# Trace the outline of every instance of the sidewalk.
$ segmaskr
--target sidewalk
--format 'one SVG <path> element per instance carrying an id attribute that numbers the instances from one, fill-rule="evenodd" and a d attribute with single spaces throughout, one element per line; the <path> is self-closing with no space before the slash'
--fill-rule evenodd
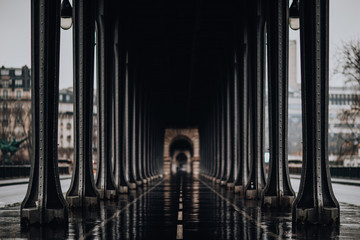
<path id="1" fill-rule="evenodd" d="M 334 183 L 343 184 L 347 185 L 360 186 L 360 180 L 351 179 L 339 178 L 331 178 L 333 184 Z M 299 179 L 302 177 L 300 175 L 290 174 L 290 178 Z"/>
<path id="2" fill-rule="evenodd" d="M 29 182 L 29 178 L 16 178 L 12 179 L 8 179 L 0 180 L 0 187 L 5 186 L 15 185 L 20 184 L 25 184 Z M 67 179 L 71 179 L 71 175 L 60 175 L 60 179 L 62 180 Z"/>

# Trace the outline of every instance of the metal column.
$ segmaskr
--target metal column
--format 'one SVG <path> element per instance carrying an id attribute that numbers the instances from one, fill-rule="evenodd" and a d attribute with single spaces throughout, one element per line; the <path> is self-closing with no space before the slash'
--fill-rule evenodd
<path id="1" fill-rule="evenodd" d="M 31 86 L 32 100 L 32 150 L 30 180 L 25 198 L 21 205 L 21 221 L 23 225 L 34 224 L 62 223 L 67 224 L 68 218 L 67 204 L 63 196 L 59 180 L 57 148 L 58 126 L 59 56 L 60 32 L 60 1 L 31 0 L 31 29 L 32 41 L 31 45 L 32 53 L 32 82 Z"/>
<path id="2" fill-rule="evenodd" d="M 92 140 L 93 118 L 93 93 L 94 61 L 95 14 L 95 1 L 74 0 L 73 16 L 74 20 L 73 33 L 74 38 L 73 42 L 74 48 L 74 135 L 74 163 L 72 181 L 66 196 L 67 201 L 70 207 L 99 207 L 99 194 L 94 183 L 92 153 Z"/>
<path id="3" fill-rule="evenodd" d="M 288 0 L 278 0 L 267 5 L 267 15 L 268 19 L 267 24 L 268 47 L 269 85 L 269 119 L 270 151 L 270 164 L 267 184 L 263 193 L 263 206 L 290 209 L 295 198 L 295 194 L 290 183 L 288 165 L 288 51 L 289 46 L 288 39 L 288 8 L 289 4 Z"/>
<path id="4" fill-rule="evenodd" d="M 130 79 L 129 56 L 129 52 L 127 52 L 126 65 L 125 88 L 125 99 L 124 104 L 125 104 L 124 108 L 125 112 L 124 119 L 124 135 L 125 155 L 125 159 L 127 167 L 128 182 L 128 186 L 131 190 L 136 188 L 136 182 L 134 174 L 134 166 L 132 156 L 133 156 L 132 147 L 133 144 L 132 139 L 132 127 L 133 121 L 132 117 L 133 110 L 132 112 L 133 100 L 132 98 L 133 94 L 133 86 L 132 79 Z"/>
<path id="5" fill-rule="evenodd" d="M 117 190 L 115 185 L 111 163 L 112 145 L 112 83 L 113 48 L 113 36 L 112 34 L 114 31 L 112 19 L 112 8 L 113 2 L 105 1 L 98 1 L 97 32 L 97 39 L 98 77 L 97 86 L 98 96 L 98 124 L 99 128 L 98 133 L 99 146 L 98 165 L 96 184 L 101 199 L 113 199 L 117 198 Z"/>
<path id="6" fill-rule="evenodd" d="M 121 18 L 119 18 L 115 28 L 115 42 L 114 46 L 115 56 L 115 69 L 114 90 L 115 94 L 114 99 L 114 117 L 115 123 L 114 150 L 115 154 L 114 158 L 115 164 L 115 181 L 117 189 L 119 193 L 128 193 L 127 177 L 126 173 L 127 169 L 123 148 L 124 144 L 124 126 L 124 111 L 125 113 L 124 105 L 126 66 L 126 49 L 125 44 L 123 27 L 121 24 Z"/>
<path id="7" fill-rule="evenodd" d="M 299 193 L 293 205 L 293 221 L 296 222 L 316 224 L 331 224 L 339 221 L 339 205 L 333 193 L 329 168 L 328 149 L 328 89 L 329 81 L 328 77 L 329 71 L 328 67 L 329 55 L 329 0 L 308 0 L 306 1 L 300 1 L 300 18 L 302 82 L 303 136 L 303 165 Z"/>
<path id="8" fill-rule="evenodd" d="M 254 30 L 250 30 L 252 42 L 250 48 L 252 56 L 250 59 L 250 70 L 251 68 L 250 77 L 250 132 L 251 130 L 250 138 L 251 170 L 246 188 L 245 197 L 248 199 L 260 199 L 262 191 L 265 185 L 265 178 L 263 169 L 264 147 L 264 43 L 264 23 L 263 4 L 262 0 L 257 1 L 252 3 L 250 17 L 248 22 Z"/>

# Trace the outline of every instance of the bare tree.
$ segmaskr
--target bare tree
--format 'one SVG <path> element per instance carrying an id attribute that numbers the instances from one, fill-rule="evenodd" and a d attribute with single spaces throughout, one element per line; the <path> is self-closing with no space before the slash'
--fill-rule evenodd
<path id="1" fill-rule="evenodd" d="M 355 155 L 359 148 L 360 138 L 360 40 L 358 39 L 356 40 L 352 40 L 348 42 L 344 42 L 338 54 L 338 65 L 335 71 L 335 74 L 340 74 L 346 77 L 346 84 L 351 85 L 354 92 L 349 102 L 351 103 L 350 109 L 344 110 L 337 117 L 347 130 L 347 133 L 341 133 L 337 136 L 341 141 L 339 152 L 339 160 L 343 160 L 345 156 L 349 156 Z"/>

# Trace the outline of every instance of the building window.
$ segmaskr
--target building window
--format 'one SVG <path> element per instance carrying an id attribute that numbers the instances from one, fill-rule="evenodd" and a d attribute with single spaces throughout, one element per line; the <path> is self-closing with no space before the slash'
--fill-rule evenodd
<path id="1" fill-rule="evenodd" d="M 15 72 L 16 77 L 17 76 L 21 76 L 22 74 L 22 70 L 20 69 L 16 69 Z"/>
<path id="2" fill-rule="evenodd" d="M 6 111 L 8 107 L 7 103 L 3 103 L 3 110 Z"/>
<path id="3" fill-rule="evenodd" d="M 5 80 L 3 82 L 3 88 L 8 88 L 9 86 L 8 82 L 9 81 Z"/>
<path id="4" fill-rule="evenodd" d="M 4 116 L 3 114 L 3 119 L 2 120 L 3 126 L 8 126 L 9 122 L 8 116 L 5 114 Z"/>
<path id="5" fill-rule="evenodd" d="M 66 127 L 69 131 L 71 128 L 71 123 L 67 123 L 67 127 Z"/>
<path id="6" fill-rule="evenodd" d="M 59 101 L 62 101 L 63 99 L 63 95 L 61 93 L 59 96 Z"/>
<path id="7" fill-rule="evenodd" d="M 16 91 L 16 97 L 17 99 L 21 99 L 21 91 Z"/>
<path id="8" fill-rule="evenodd" d="M 22 106 L 20 102 L 18 102 L 15 104 L 15 108 L 18 110 L 21 110 L 22 108 Z"/>
<path id="9" fill-rule="evenodd" d="M 9 74 L 9 70 L 7 69 L 2 69 L 1 71 L 1 75 L 4 76 L 8 76 Z"/>
<path id="10" fill-rule="evenodd" d="M 16 88 L 22 87 L 22 79 L 16 79 L 15 82 L 15 87 L 18 87 Z"/>
<path id="11" fill-rule="evenodd" d="M 70 101 L 70 95 L 66 95 L 66 101 Z"/>
<path id="12" fill-rule="evenodd" d="M 5 90 L 3 92 L 3 97 L 4 99 L 8 99 L 8 92 L 9 91 Z"/>

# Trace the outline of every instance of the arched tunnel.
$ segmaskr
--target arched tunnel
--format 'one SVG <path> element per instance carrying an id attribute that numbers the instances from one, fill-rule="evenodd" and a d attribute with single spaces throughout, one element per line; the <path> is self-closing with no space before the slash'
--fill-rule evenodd
<path id="1" fill-rule="evenodd" d="M 153 207 L 148 209 L 165 228 L 176 229 L 189 237 L 204 236 L 218 239 L 227 238 L 225 232 L 216 232 L 218 222 L 223 227 L 251 224 L 263 231 L 259 216 L 247 212 L 219 192 L 231 193 L 230 198 L 241 197 L 242 201 L 255 201 L 265 208 L 293 211 L 284 218 L 285 223 L 330 224 L 339 222 L 339 206 L 333 194 L 329 174 L 327 150 L 327 122 L 328 40 L 328 0 L 299 1 L 303 80 L 304 163 L 299 193 L 297 198 L 290 184 L 287 162 L 287 119 L 289 0 L 219 1 L 172 1 L 156 0 L 152 1 L 74 0 L 72 12 L 74 40 L 74 81 L 75 161 L 71 185 L 64 199 L 61 191 L 56 163 L 57 142 L 52 134 L 56 132 L 60 19 L 60 1 L 32 0 L 32 50 L 33 132 L 33 162 L 29 189 L 21 208 L 22 222 L 29 224 L 67 223 L 72 209 L 98 209 L 103 200 L 116 201 L 137 192 L 125 208 L 142 207 L 135 202 L 148 201 Z M 164 131 L 169 128 L 178 129 L 195 128 L 199 130 L 200 176 L 185 173 L 164 175 Z M 94 69 L 96 69 L 97 112 L 99 129 L 98 168 L 94 179 L 92 168 L 91 142 L 92 132 Z M 194 148 L 188 140 L 179 138 L 171 143 L 169 150 L 178 171 L 193 156 Z M 268 79 L 270 135 L 270 171 L 266 175 L 263 164 L 264 152 L 264 127 L 265 79 Z M 145 226 L 143 231 L 138 232 L 140 240 L 164 234 L 163 237 L 182 239 L 183 236 Z M 227 204 L 242 217 L 230 223 L 221 217 L 231 213 L 223 205 Z M 124 210 L 112 209 L 117 215 L 105 222 L 122 216 Z M 174 206 L 179 207 L 178 215 L 167 221 L 172 213 Z M 281 233 L 269 231 L 271 237 L 281 237 Z M 238 238 L 240 233 L 230 231 L 233 238 Z M 155 192 L 161 192 L 163 198 L 157 199 Z M 94 48 L 97 58 L 94 66 Z M 217 203 L 213 199 L 224 199 Z"/>
<path id="2" fill-rule="evenodd" d="M 169 152 L 172 159 L 171 164 L 171 174 L 175 174 L 182 171 L 189 173 L 192 173 L 192 158 L 194 154 L 194 149 L 193 142 L 189 138 L 180 135 L 173 139 L 172 143 L 171 141 Z"/>

